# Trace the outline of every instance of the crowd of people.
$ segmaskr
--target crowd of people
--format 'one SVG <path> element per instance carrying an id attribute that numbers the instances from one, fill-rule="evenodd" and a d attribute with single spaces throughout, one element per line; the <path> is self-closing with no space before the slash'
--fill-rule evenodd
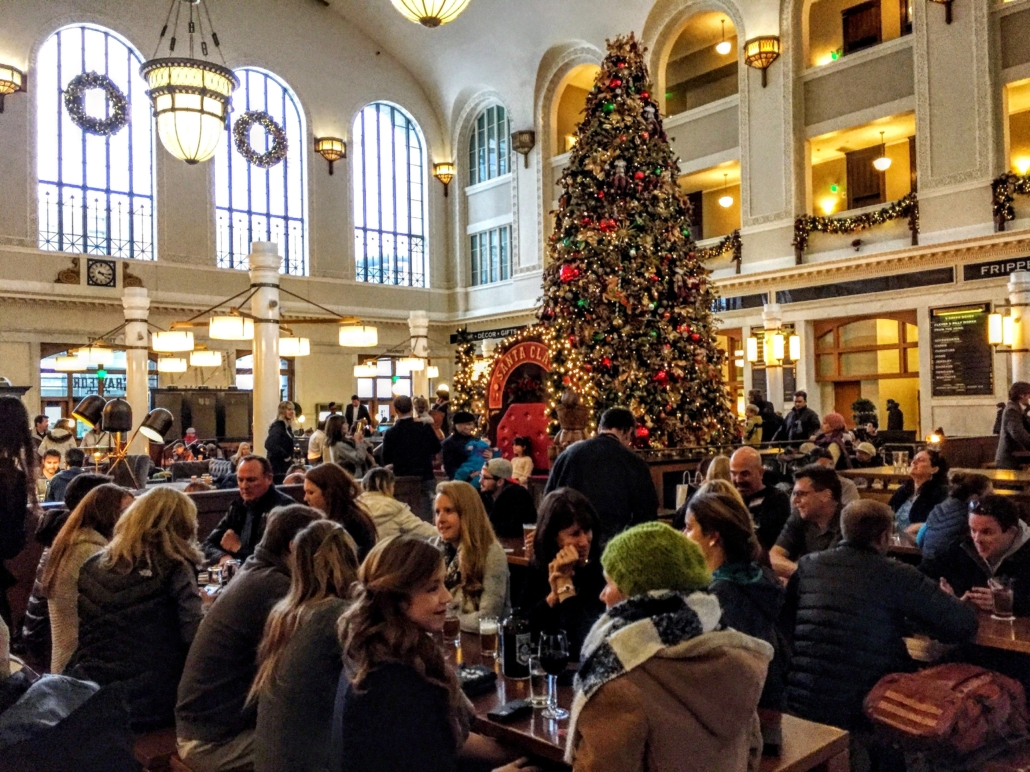
<path id="1" fill-rule="evenodd" d="M 869 500 L 848 501 L 840 471 L 852 452 L 833 413 L 816 425 L 800 391 L 790 416 L 776 430 L 792 441 L 817 435 L 810 463 L 797 469 L 788 492 L 770 483 L 758 449 L 746 444 L 709 464 L 707 477 L 669 525 L 658 521 L 658 500 L 648 467 L 631 448 L 637 421 L 626 408 L 605 411 L 595 437 L 573 444 L 555 460 L 538 507 L 517 473 L 533 471 L 478 445 L 475 416 L 458 411 L 444 442 L 408 396 L 393 400 L 397 419 L 366 470 L 340 451 L 340 427 L 331 416 L 315 463 L 298 468 L 304 505 L 276 488 L 273 459 L 247 454 L 234 460 L 237 492 L 225 515 L 209 533 L 198 534 L 197 508 L 190 496 L 168 485 L 131 493 L 102 475 L 81 472 L 66 479 L 63 510 L 48 510 L 36 533 L 46 544 L 22 638 L 27 656 L 38 668 L 96 684 L 116 695 L 134 731 L 175 726 L 180 757 L 192 770 L 339 770 L 349 772 L 535 768 L 515 750 L 470 730 L 471 711 L 439 636 L 448 615 L 456 615 L 462 631 L 478 633 L 480 618 L 524 614 L 534 635 L 563 630 L 578 668 L 565 757 L 576 772 L 683 769 L 736 771 L 756 768 L 764 744 L 759 706 L 850 730 L 871 769 L 903 769 L 891 748 L 878 744 L 862 711 L 862 701 L 881 676 L 914 668 L 902 639 L 915 628 L 947 643 L 968 643 L 977 631 L 977 610 L 990 609 L 989 579 L 1011 578 L 1017 613 L 1030 613 L 1030 531 L 1009 499 L 995 494 L 982 474 L 949 474 L 945 460 L 931 448 L 915 454 L 909 478 L 888 505 Z M 0 559 L 16 557 L 29 539 L 38 470 L 47 457 L 19 399 L 0 398 Z M 520 536 L 531 525 L 530 558 L 516 598 L 502 537 Z M 393 498 L 398 476 L 415 477 L 432 503 L 431 518 Z M 197 570 L 220 570 L 243 564 L 204 612 Z M 922 543 L 926 557 L 919 569 L 892 561 L 887 548 L 903 532 Z M 12 621 L 5 594 L 12 578 L 0 571 L 0 619 Z M 433 463 L 439 453 L 451 479 L 437 483 Z M 480 465 L 466 480 L 455 479 L 472 458 Z M 520 439 L 518 458 L 531 458 L 531 444 Z M 288 432 L 292 402 L 277 418 Z"/>

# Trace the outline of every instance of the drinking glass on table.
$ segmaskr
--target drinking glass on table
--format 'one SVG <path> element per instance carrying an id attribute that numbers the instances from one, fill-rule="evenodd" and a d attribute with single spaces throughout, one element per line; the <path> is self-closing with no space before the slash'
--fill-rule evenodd
<path id="1" fill-rule="evenodd" d="M 494 616 L 481 616 L 479 620 L 479 628 L 481 647 L 481 653 L 483 658 L 492 658 L 496 659 L 498 654 L 498 619 Z"/>
<path id="2" fill-rule="evenodd" d="M 456 646 L 460 644 L 460 623 L 457 606 L 448 606 L 444 620 L 443 633 L 444 642 L 451 644 Z"/>
<path id="3" fill-rule="evenodd" d="M 567 667 L 569 660 L 569 646 L 567 636 L 563 630 L 555 633 L 541 633 L 539 644 L 539 659 L 542 667 L 548 675 L 548 703 L 542 714 L 546 718 L 557 720 L 568 718 L 568 711 L 557 706 L 557 678 Z"/>
<path id="4" fill-rule="evenodd" d="M 987 582 L 992 594 L 993 608 L 992 619 L 1004 621 L 1011 621 L 1015 618 L 1014 613 L 1014 595 L 1012 577 L 992 577 Z"/>
<path id="5" fill-rule="evenodd" d="M 544 708 L 548 706 L 549 702 L 549 676 L 542 664 L 538 654 L 532 654 L 529 659 L 531 703 L 534 708 Z"/>

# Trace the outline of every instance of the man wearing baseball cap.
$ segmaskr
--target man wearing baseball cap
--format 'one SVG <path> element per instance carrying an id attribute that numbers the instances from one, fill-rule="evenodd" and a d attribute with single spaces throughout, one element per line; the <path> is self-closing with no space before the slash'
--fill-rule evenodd
<path id="1" fill-rule="evenodd" d="M 511 462 L 499 457 L 488 460 L 484 465 L 480 474 L 480 494 L 491 522 L 498 537 L 521 537 L 523 533 L 523 525 L 536 523 L 537 514 L 531 493 L 512 478 L 513 471 Z"/>

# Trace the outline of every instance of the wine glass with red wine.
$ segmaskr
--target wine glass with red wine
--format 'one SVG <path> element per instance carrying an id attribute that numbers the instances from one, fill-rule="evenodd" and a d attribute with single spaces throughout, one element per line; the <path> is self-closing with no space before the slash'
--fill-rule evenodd
<path id="1" fill-rule="evenodd" d="M 546 718 L 557 720 L 567 719 L 569 715 L 568 711 L 557 706 L 557 678 L 566 668 L 569 662 L 569 646 L 567 636 L 563 630 L 552 633 L 541 633 L 539 641 L 539 656 L 541 665 L 548 675 L 548 704 L 541 714 Z"/>

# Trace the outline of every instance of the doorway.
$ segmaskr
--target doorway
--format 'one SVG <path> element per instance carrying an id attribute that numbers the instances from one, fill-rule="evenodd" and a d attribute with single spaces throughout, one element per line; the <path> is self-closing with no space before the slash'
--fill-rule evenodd
<path id="1" fill-rule="evenodd" d="M 841 414 L 844 418 L 847 429 L 855 429 L 852 414 L 851 405 L 856 401 L 861 398 L 861 381 L 839 381 L 834 383 L 834 411 Z"/>

